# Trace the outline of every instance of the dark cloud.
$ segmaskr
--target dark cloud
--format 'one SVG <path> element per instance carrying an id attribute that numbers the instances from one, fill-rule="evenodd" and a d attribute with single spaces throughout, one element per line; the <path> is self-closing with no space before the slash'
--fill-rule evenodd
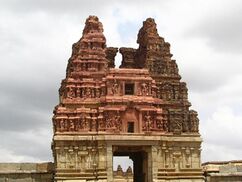
<path id="1" fill-rule="evenodd" d="M 195 93 L 207 93 L 217 91 L 222 87 L 228 83 L 234 76 L 235 75 L 240 73 L 240 68 L 238 65 L 234 64 L 227 65 L 227 62 L 223 60 L 212 59 L 202 60 L 194 60 L 191 58 L 189 60 L 184 57 L 181 57 L 177 62 L 180 71 L 179 71 L 183 81 L 187 83 L 189 90 Z M 190 64 L 189 63 L 190 60 Z"/>
<path id="2" fill-rule="evenodd" d="M 227 85 L 232 82 L 236 75 L 239 75 L 240 73 L 241 66 L 234 64 L 226 65 L 228 64 L 223 63 L 223 66 L 222 64 L 216 67 L 217 66 L 210 66 L 210 68 L 205 68 L 209 66 L 205 64 L 204 66 L 198 64 L 197 66 L 188 68 L 181 73 L 182 77 L 182 81 L 183 79 L 187 84 L 189 88 L 189 90 L 195 93 L 201 93 L 218 92 L 222 90 L 220 89 L 224 87 Z M 218 63 L 212 63 L 215 65 Z"/>
<path id="3" fill-rule="evenodd" d="M 33 110 L 34 109 L 30 108 L 27 110 L 19 108 L 14 108 L 13 109 L 14 105 L 6 105 L 6 107 L 10 106 L 11 108 L 1 108 L 1 127 L 0 131 L 25 131 L 47 126 L 48 124 L 49 126 L 48 122 L 51 123 L 51 112 L 49 113 Z"/>
<path id="4" fill-rule="evenodd" d="M 23 82 L 16 80 L 7 80 L 6 82 L 2 81 L 0 83 L 1 84 L 0 97 L 2 101 L 0 104 L 1 126 L 1 130 L 15 130 L 22 131 L 39 128 L 40 127 L 45 127 L 51 123 L 52 111 L 54 106 L 58 104 L 58 91 L 59 83 L 53 79 L 46 78 L 46 82 L 43 82 L 38 78 L 31 80 L 27 80 Z M 41 71 L 37 70 L 32 70 L 36 74 L 40 74 L 44 75 Z M 21 73 L 17 76 L 21 77 Z M 31 79 L 31 75 L 29 75 L 29 79 Z"/>
<path id="5" fill-rule="evenodd" d="M 89 11 L 94 13 L 95 12 L 97 13 L 102 11 L 106 6 L 107 8 L 109 4 L 110 6 L 110 1 L 102 0 L 98 1 L 94 0 L 87 0 L 89 1 L 83 0 L 67 0 L 69 1 L 63 0 L 44 0 L 40 1 L 26 0 L 18 1 L 20 0 L 10 0 L 6 1 L 2 0 L 0 3 L 1 3 L 1 7 L 0 9 L 4 10 L 8 10 L 17 13 L 26 13 L 39 11 L 55 13 L 64 13 L 62 14 L 68 13 L 72 13 L 70 14 L 77 13 L 85 13 L 88 11 L 84 11 L 88 9 Z"/>
<path id="6" fill-rule="evenodd" d="M 225 84 L 226 84 L 227 80 L 228 79 L 223 79 L 225 78 L 220 76 L 223 74 L 209 73 L 207 70 L 207 72 L 198 68 L 197 69 L 191 70 L 187 70 L 187 72 L 183 74 L 183 80 L 188 83 L 189 90 L 196 93 L 197 91 L 198 93 L 205 92 L 209 92 L 214 91 L 218 89 Z"/>
<path id="7" fill-rule="evenodd" d="M 65 76 L 65 68 L 69 57 L 71 53 L 71 44 L 80 38 L 81 34 L 79 25 L 85 21 L 78 21 L 78 25 L 74 23 L 80 16 L 73 16 L 70 21 L 70 15 L 60 14 L 51 10 L 55 7 L 48 6 L 49 1 L 40 1 L 39 3 L 43 5 L 38 6 L 38 2 L 28 1 L 10 1 L 0 2 L 0 42 L 0 58 L 1 62 L 0 73 L 0 117 L 0 136 L 1 140 L 0 145 L 0 153 L 5 150 L 13 158 L 24 160 L 51 160 L 51 152 L 50 143 L 52 139 L 52 113 L 54 106 L 58 104 L 58 90 L 61 81 Z M 73 28 L 76 31 L 68 31 Z M 83 19 L 87 16 L 81 16 Z M 3 161 L 7 159 L 1 158 Z"/>
<path id="8" fill-rule="evenodd" d="M 110 0 L 60 0 L 44 0 L 40 1 L 26 0 L 18 1 L 20 0 L 10 0 L 6 1 L 2 0 L 0 1 L 1 5 L 0 9 L 6 9 L 17 12 L 22 12 L 26 13 L 27 12 L 46 11 L 56 13 L 70 13 L 72 14 L 78 12 L 79 14 L 82 10 L 83 14 L 89 12 L 100 13 L 106 10 L 105 9 L 116 6 L 132 6 L 137 7 L 137 6 L 141 7 L 144 5 L 149 5 L 153 6 L 153 4 L 159 5 L 168 3 L 164 1 L 154 0 L 152 3 L 141 0 L 122 0 L 122 2 L 118 1 Z"/>
<path id="9" fill-rule="evenodd" d="M 13 155 L 20 156 L 26 156 L 26 158 L 31 157 L 29 158 L 33 158 L 36 160 L 48 161 L 52 160 L 50 147 L 51 143 L 51 138 L 52 132 L 50 124 L 47 128 L 47 130 L 35 129 L 28 131 L 26 131 L 22 130 L 22 132 L 18 131 L 1 131 L 0 135 L 1 139 L 1 143 L 0 144 L 1 148 L 7 149 L 7 150 L 11 151 Z M 25 161 L 28 162 L 30 161 Z"/>
<path id="10" fill-rule="evenodd" d="M 50 125 L 51 121 L 53 107 L 58 103 L 57 90 L 57 86 L 53 86 L 58 84 L 54 82 L 50 85 L 48 82 L 39 84 L 38 80 L 33 81 L 33 83 L 20 82 L 11 80 L 8 82 L 0 82 L 1 86 L 0 94 L 0 98 L 3 98 L 0 104 L 1 126 L 0 130 L 5 131 L 26 131 L 39 128 L 44 128 Z"/>
<path id="11" fill-rule="evenodd" d="M 208 15 L 204 16 L 203 20 L 199 21 L 196 26 L 196 24 L 192 26 L 191 30 L 187 32 L 187 36 L 194 36 L 201 37 L 206 39 L 208 45 L 212 47 L 213 49 L 221 52 L 225 52 L 236 53 L 241 54 L 242 46 L 242 25 L 241 21 L 242 11 L 242 1 L 235 1 L 228 6 L 229 7 L 224 7 L 218 11 L 214 10 L 214 12 L 210 12 Z"/>

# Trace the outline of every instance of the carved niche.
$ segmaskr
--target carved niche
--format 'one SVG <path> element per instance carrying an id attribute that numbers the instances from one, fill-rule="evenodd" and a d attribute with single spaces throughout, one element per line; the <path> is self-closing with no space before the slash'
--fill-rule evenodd
<path id="1" fill-rule="evenodd" d="M 121 116 L 119 111 L 107 111 L 104 113 L 105 119 L 105 125 L 106 131 L 118 132 L 122 131 L 122 123 Z"/>

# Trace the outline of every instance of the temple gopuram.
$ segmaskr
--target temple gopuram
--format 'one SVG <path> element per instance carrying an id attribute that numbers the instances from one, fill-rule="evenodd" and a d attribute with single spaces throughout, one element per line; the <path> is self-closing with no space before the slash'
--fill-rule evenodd
<path id="1" fill-rule="evenodd" d="M 150 18 L 146 19 L 138 33 L 137 42 L 139 46 L 137 49 L 123 47 L 119 48 L 107 47 L 102 24 L 96 16 L 89 16 L 86 21 L 81 39 L 72 45 L 72 54 L 68 62 L 66 73 L 66 78 L 62 80 L 59 92 L 59 104 L 54 108 L 53 125 L 54 133 L 52 147 L 54 159 L 54 181 L 59 182 L 114 182 L 113 160 L 114 156 L 128 156 L 133 162 L 133 178 L 129 181 L 138 182 L 204 182 L 200 156 L 202 140 L 198 130 L 199 122 L 197 112 L 189 109 L 191 104 L 188 100 L 188 90 L 185 82 L 181 81 L 176 61 L 172 59 L 169 43 L 159 36 L 154 19 Z M 115 57 L 118 52 L 123 56 L 120 68 L 115 68 Z"/>

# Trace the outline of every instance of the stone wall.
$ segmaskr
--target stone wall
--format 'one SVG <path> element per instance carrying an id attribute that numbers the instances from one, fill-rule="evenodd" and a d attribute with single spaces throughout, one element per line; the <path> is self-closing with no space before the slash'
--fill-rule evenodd
<path id="1" fill-rule="evenodd" d="M 242 181 L 242 161 L 222 161 L 218 162 L 209 162 L 202 164 L 205 178 L 207 182 L 238 182 Z"/>
<path id="2" fill-rule="evenodd" d="M 53 163 L 47 162 L 49 163 L 0 163 L 0 182 L 52 182 L 53 180 L 54 168 Z"/>
<path id="3" fill-rule="evenodd" d="M 54 164 L 50 162 L 46 163 L 0 163 L 0 182 L 53 182 L 54 168 Z M 130 167 L 125 171 L 120 167 L 122 166 L 118 166 L 117 170 L 113 172 L 114 176 L 114 182 L 132 182 L 133 180 L 133 173 L 131 167 Z"/>
<path id="4" fill-rule="evenodd" d="M 0 163 L 0 182 L 53 182 L 54 170 L 54 164 L 50 162 L 45 163 Z M 221 161 L 219 162 L 208 162 L 202 164 L 203 168 L 204 175 L 207 182 L 238 182 L 242 181 L 242 161 Z M 130 166 L 125 172 L 119 165 L 117 170 L 113 171 L 113 182 L 133 182 L 133 172 Z"/>

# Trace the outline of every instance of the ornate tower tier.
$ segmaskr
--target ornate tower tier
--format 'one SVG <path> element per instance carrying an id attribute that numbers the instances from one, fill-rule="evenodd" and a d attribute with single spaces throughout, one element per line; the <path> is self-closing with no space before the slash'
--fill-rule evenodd
<path id="1" fill-rule="evenodd" d="M 72 48 L 72 55 L 68 62 L 66 77 L 62 82 L 59 90 L 60 102 L 54 109 L 53 123 L 54 133 L 52 147 L 56 171 L 54 180 L 58 182 L 85 182 L 89 181 L 110 182 L 116 181 L 113 177 L 113 156 L 129 156 L 133 161 L 133 182 L 165 182 L 185 181 L 198 182 L 203 181 L 200 159 L 201 138 L 198 129 L 198 123 L 197 112 L 189 110 L 190 104 L 187 99 L 187 88 L 185 83 L 180 81 L 176 61 L 171 59 L 172 55 L 169 49 L 170 45 L 158 35 L 154 20 L 149 18 L 145 21 L 138 35 L 139 49 L 106 47 L 106 40 L 103 34 L 103 27 L 96 16 L 89 16 L 86 21 L 82 37 Z M 123 58 L 120 70 L 115 67 L 114 60 L 118 49 Z"/>

